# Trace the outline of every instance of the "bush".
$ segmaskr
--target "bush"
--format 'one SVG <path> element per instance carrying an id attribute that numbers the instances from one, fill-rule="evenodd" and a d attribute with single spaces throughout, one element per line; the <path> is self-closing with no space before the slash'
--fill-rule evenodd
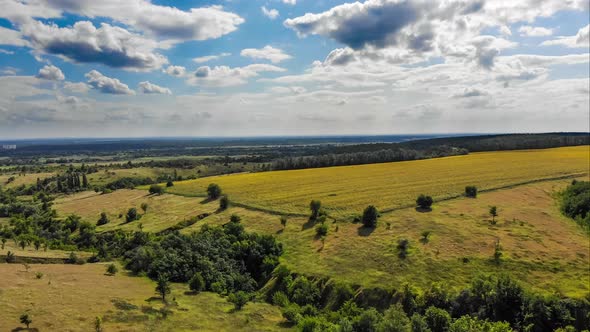
<path id="1" fill-rule="evenodd" d="M 126 221 L 127 223 L 132 222 L 136 220 L 139 220 L 141 217 L 138 213 L 136 208 L 130 208 L 127 213 L 126 216 Z"/>
<path id="2" fill-rule="evenodd" d="M 473 186 L 466 186 L 465 189 L 465 196 L 467 197 L 476 198 L 477 194 L 477 187 Z"/>
<path id="3" fill-rule="evenodd" d="M 363 212 L 362 218 L 362 222 L 365 227 L 376 227 L 377 223 L 377 220 L 379 216 L 377 209 L 372 205 L 369 205 Z"/>
<path id="4" fill-rule="evenodd" d="M 421 194 L 421 196 L 420 194 L 416 200 L 416 202 L 417 206 L 423 209 L 430 209 L 433 203 L 433 201 L 432 197 Z"/>
<path id="5" fill-rule="evenodd" d="M 114 276 L 118 271 L 118 269 L 116 265 L 115 264 L 111 264 L 107 266 L 106 273 L 112 276 Z"/>
<path id="6" fill-rule="evenodd" d="M 321 202 L 318 200 L 312 200 L 310 203 L 310 208 L 311 212 L 310 219 L 315 221 L 318 217 L 320 213 L 321 207 Z"/>
<path id="7" fill-rule="evenodd" d="M 174 185 L 175 184 L 171 181 L 169 181 L 166 183 L 166 187 L 173 187 Z"/>
<path id="8" fill-rule="evenodd" d="M 219 202 L 219 209 L 222 210 L 226 210 L 229 206 L 229 199 L 227 195 L 223 195 L 225 196 L 222 196 Z"/>
<path id="9" fill-rule="evenodd" d="M 316 236 L 320 237 L 325 236 L 328 234 L 328 226 L 325 224 L 323 223 L 316 226 Z"/>
<path id="10" fill-rule="evenodd" d="M 197 293 L 204 290 L 206 287 L 205 281 L 201 273 L 198 272 L 194 274 L 194 276 L 190 279 L 189 284 L 189 288 L 193 291 Z"/>
<path id="11" fill-rule="evenodd" d="M 250 300 L 251 296 L 247 293 L 243 291 L 238 291 L 238 292 L 230 294 L 228 298 L 229 302 L 234 304 L 236 310 L 241 310 L 246 303 Z"/>
<path id="12" fill-rule="evenodd" d="M 219 185 L 213 183 L 209 185 L 207 189 L 207 195 L 209 199 L 214 200 L 220 197 L 222 193 L 222 191 Z"/>
<path id="13" fill-rule="evenodd" d="M 42 279 L 44 275 L 42 272 L 38 272 L 35 274 L 36 278 L 37 279 Z"/>
<path id="14" fill-rule="evenodd" d="M 297 324 L 302 318 L 298 305 L 292 304 L 282 309 L 282 315 L 289 323 L 293 324 Z"/>
<path id="15" fill-rule="evenodd" d="M 105 212 L 101 212 L 99 220 L 98 220 L 96 225 L 99 226 L 104 225 L 110 222 L 109 221 L 107 214 Z"/>
<path id="16" fill-rule="evenodd" d="M 5 259 L 6 261 L 6 263 L 14 263 L 16 260 L 15 254 L 13 252 L 9 251 L 8 251 Z"/>
<path id="17" fill-rule="evenodd" d="M 162 187 L 158 185 L 154 184 L 150 186 L 149 191 L 150 194 L 159 195 L 163 194 L 164 191 Z"/>
<path id="18" fill-rule="evenodd" d="M 147 211 L 149 207 L 149 205 L 148 204 L 144 202 L 145 203 L 140 204 L 142 205 L 140 206 L 144 213 L 147 213 Z"/>
<path id="19" fill-rule="evenodd" d="M 397 241 L 399 242 L 398 243 L 397 247 L 398 251 L 398 255 L 401 259 L 405 259 L 408 255 L 409 247 L 409 241 L 406 239 L 401 239 Z"/>
<path id="20" fill-rule="evenodd" d="M 280 291 L 276 292 L 272 295 L 272 304 L 277 305 L 275 306 L 285 307 L 289 305 L 289 300 L 286 294 Z"/>
<path id="21" fill-rule="evenodd" d="M 20 316 L 20 323 L 25 324 L 27 328 L 28 330 L 30 325 L 32 322 L 32 320 L 29 314 L 25 313 Z"/>
<path id="22" fill-rule="evenodd" d="M 448 312 L 443 309 L 431 306 L 426 311 L 424 317 L 428 325 L 432 332 L 447 332 L 449 328 L 451 322 L 451 318 Z"/>
<path id="23" fill-rule="evenodd" d="M 65 263 L 68 264 L 74 264 L 81 265 L 85 263 L 83 259 L 79 258 L 74 252 L 71 252 L 69 256 L 66 260 Z"/>
<path id="24" fill-rule="evenodd" d="M 284 228 L 286 227 L 287 221 L 288 221 L 286 217 L 282 216 L 280 219 L 281 224 L 283 227 Z"/>

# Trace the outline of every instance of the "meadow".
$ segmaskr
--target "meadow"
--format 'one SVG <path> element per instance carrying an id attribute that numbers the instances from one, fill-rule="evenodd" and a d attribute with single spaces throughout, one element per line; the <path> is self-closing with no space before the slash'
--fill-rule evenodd
<path id="1" fill-rule="evenodd" d="M 461 156 L 414 161 L 298 170 L 226 175 L 178 182 L 173 187 L 165 189 L 169 193 L 187 196 L 204 196 L 207 186 L 211 183 L 217 183 L 232 201 L 249 207 L 283 214 L 308 215 L 310 199 L 321 200 L 324 209 L 334 218 L 341 219 L 360 214 L 367 205 L 375 205 L 379 210 L 384 211 L 413 206 L 416 198 L 419 194 L 431 195 L 436 201 L 461 196 L 466 185 L 475 185 L 482 191 L 555 178 L 587 175 L 590 167 L 590 151 L 588 146 L 580 146 L 540 150 L 527 150 L 477 153 Z"/>
<path id="2" fill-rule="evenodd" d="M 47 172 L 41 173 L 28 173 L 23 175 L 17 174 L 8 174 L 0 175 L 0 187 L 10 188 L 14 188 L 18 187 L 22 185 L 31 185 L 36 183 L 38 179 L 43 179 L 51 177 L 55 175 L 55 173 Z M 14 180 L 9 182 L 9 179 L 14 176 Z"/>
<path id="3" fill-rule="evenodd" d="M 18 320 L 21 314 L 27 312 L 32 319 L 31 332 L 35 327 L 39 331 L 94 331 L 95 317 L 101 317 L 104 331 L 264 331 L 290 330 L 282 326 L 283 322 L 279 309 L 265 303 L 249 303 L 239 312 L 232 311 L 233 305 L 215 293 L 203 293 L 196 295 L 188 293 L 186 285 L 172 285 L 172 292 L 169 299 L 176 299 L 165 307 L 169 311 L 166 319 L 162 319 L 160 312 L 164 305 L 155 292 L 155 283 L 144 277 L 132 277 L 123 272 L 111 277 L 105 274 L 106 264 L 67 265 L 47 264 L 31 264 L 28 272 L 21 264 L 0 264 L 0 286 L 3 308 L 0 312 L 0 331 L 8 331 L 24 327 Z M 36 277 L 37 272 L 43 273 L 41 280 Z"/>
<path id="4" fill-rule="evenodd" d="M 557 293 L 580 299 L 590 294 L 588 268 L 590 261 L 587 236 L 577 224 L 560 214 L 554 195 L 572 180 L 555 180 L 482 193 L 476 199 L 460 198 L 437 203 L 429 213 L 419 212 L 412 208 L 402 209 L 382 215 L 375 231 L 370 231 L 357 224 L 346 222 L 329 223 L 328 235 L 323 242 L 316 236 L 314 227 L 304 217 L 290 217 L 284 230 L 277 215 L 235 207 L 221 213 L 212 215 L 181 231 L 189 233 L 205 224 L 220 225 L 226 222 L 231 214 L 239 215 L 247 230 L 274 235 L 284 244 L 285 252 L 280 261 L 296 272 L 319 277 L 328 277 L 338 281 L 369 288 L 378 287 L 389 289 L 408 283 L 424 291 L 434 282 L 442 282 L 450 289 L 460 290 L 467 286 L 472 278 L 479 273 L 506 273 L 515 277 L 527 288 L 546 295 Z M 405 259 L 399 259 L 396 246 L 399 239 L 408 239 L 410 243 L 410 255 Z M 492 261 L 496 240 L 502 248 L 502 262 L 499 266 Z M 499 217 L 493 226 L 488 211 L 491 205 L 498 205 Z M 431 232 L 427 242 L 421 241 L 422 231 Z"/>

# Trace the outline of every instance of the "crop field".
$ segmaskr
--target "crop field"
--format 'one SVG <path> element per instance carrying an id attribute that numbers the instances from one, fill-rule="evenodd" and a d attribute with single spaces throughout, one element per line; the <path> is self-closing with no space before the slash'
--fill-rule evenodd
<path id="1" fill-rule="evenodd" d="M 288 330 L 282 327 L 283 320 L 278 308 L 264 303 L 249 303 L 239 312 L 232 312 L 233 305 L 217 294 L 203 293 L 196 295 L 186 295 L 187 285 L 172 285 L 172 294 L 168 297 L 176 300 L 167 306 L 171 313 L 163 320 L 158 312 L 164 305 L 154 291 L 155 283 L 147 278 L 131 277 L 123 273 L 112 276 L 105 275 L 105 264 L 67 265 L 48 264 L 44 265 L 32 264 L 28 273 L 21 264 L 0 264 L 0 295 L 4 306 L 0 313 L 0 331 L 10 331 L 23 327 L 19 322 L 19 316 L 26 311 L 32 317 L 31 332 L 35 328 L 41 331 L 94 331 L 94 324 L 96 317 L 101 317 L 105 331 L 266 331 Z M 44 273 L 41 279 L 36 278 L 36 272 Z"/>
<path id="2" fill-rule="evenodd" d="M 392 210 L 398 208 L 412 206 L 417 196 L 423 193 L 431 196 L 436 200 L 460 196 L 467 185 L 475 185 L 481 190 L 492 189 L 554 178 L 588 174 L 590 166 L 590 146 L 580 146 L 552 149 L 475 153 L 470 155 L 415 161 L 297 170 L 241 174 L 220 176 L 177 182 L 173 188 L 167 188 L 167 192 L 187 196 L 203 196 L 209 183 L 218 183 L 232 201 L 255 208 L 287 214 L 307 214 L 309 201 L 313 199 L 321 200 L 323 206 L 331 216 L 340 219 L 360 214 L 367 205 L 373 204 L 380 210 Z"/>
<path id="3" fill-rule="evenodd" d="M 106 212 L 110 220 L 108 224 L 98 227 L 98 231 L 118 228 L 129 230 L 136 230 L 142 224 L 144 231 L 157 232 L 175 225 L 179 222 L 204 213 L 214 213 L 218 207 L 218 202 L 212 202 L 205 204 L 201 198 L 192 198 L 166 194 L 158 196 L 150 195 L 144 190 L 129 190 L 121 189 L 108 194 L 101 194 L 93 192 L 84 192 L 57 199 L 54 206 L 61 218 L 73 214 L 79 215 L 85 221 L 96 223 L 100 216 L 101 212 Z M 143 215 L 140 220 L 126 223 L 125 216 L 128 209 L 132 207 L 136 208 L 139 213 Z M 142 203 L 148 204 L 147 212 L 142 211 L 141 207 Z"/>
<path id="4" fill-rule="evenodd" d="M 25 175 L 13 174 L 8 174 L 0 175 L 0 187 L 10 188 L 14 188 L 18 187 L 22 185 L 28 185 L 35 184 L 38 178 L 41 179 L 47 178 L 56 174 L 54 173 L 30 173 Z M 14 177 L 14 180 L 8 183 L 10 177 Z"/>
<path id="5" fill-rule="evenodd" d="M 323 243 L 315 235 L 314 225 L 310 225 L 305 217 L 289 217 L 285 230 L 281 225 L 278 216 L 237 207 L 208 217 L 183 231 L 188 232 L 197 229 L 206 223 L 216 225 L 227 222 L 231 214 L 240 215 L 247 230 L 275 235 L 284 246 L 282 262 L 298 273 L 332 278 L 343 282 L 370 287 L 394 288 L 406 282 L 422 289 L 429 287 L 432 282 L 443 282 L 451 288 L 461 290 L 475 274 L 503 272 L 513 275 L 527 287 L 544 294 L 556 293 L 581 298 L 590 294 L 588 269 L 590 258 L 587 236 L 577 224 L 561 215 L 553 196 L 572 180 L 555 180 L 536 183 L 479 194 L 476 199 L 460 198 L 434 204 L 432 212 L 422 213 L 412 208 L 402 209 L 383 215 L 375 231 L 369 232 L 358 224 L 343 222 L 330 223 L 328 235 Z M 410 240 L 410 255 L 404 261 L 397 256 L 397 241 L 403 238 Z M 491 261 L 497 239 L 502 247 L 502 262 L 499 266 Z M 497 205 L 499 213 L 496 225 L 491 225 L 488 210 L 491 205 Z M 420 242 L 422 231 L 432 232 L 427 242 Z"/>

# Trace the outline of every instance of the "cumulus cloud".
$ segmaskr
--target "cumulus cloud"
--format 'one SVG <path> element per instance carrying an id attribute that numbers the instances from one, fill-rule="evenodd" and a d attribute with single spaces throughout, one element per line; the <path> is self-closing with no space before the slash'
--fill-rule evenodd
<path id="1" fill-rule="evenodd" d="M 128 95 L 133 95 L 136 93 L 132 90 L 129 87 L 115 78 L 110 78 L 105 76 L 96 70 L 93 70 L 84 75 L 88 80 L 88 84 L 93 88 L 103 93 L 109 94 Z"/>
<path id="2" fill-rule="evenodd" d="M 192 61 L 198 63 L 205 63 L 210 61 L 217 60 L 223 57 L 229 56 L 232 54 L 230 53 L 224 53 L 226 52 L 216 55 L 211 55 L 193 58 Z"/>
<path id="3" fill-rule="evenodd" d="M 186 68 L 182 66 L 169 66 L 163 71 L 167 74 L 171 76 L 180 77 L 184 76 L 186 73 Z"/>
<path id="4" fill-rule="evenodd" d="M 240 54 L 241 56 L 248 57 L 255 59 L 263 59 L 271 61 L 273 63 L 278 63 L 292 58 L 291 56 L 285 53 L 280 49 L 268 45 L 260 49 L 249 48 L 247 49 L 243 49 Z"/>
<path id="5" fill-rule="evenodd" d="M 283 0 L 281 1 L 285 4 L 293 5 L 296 5 L 296 1 L 298 0 Z"/>
<path id="6" fill-rule="evenodd" d="M 57 67 L 52 65 L 47 65 L 45 66 L 39 70 L 37 77 L 42 79 L 51 80 L 61 81 L 65 79 L 65 77 L 63 73 L 60 68 Z"/>
<path id="7" fill-rule="evenodd" d="M 144 81 L 139 83 L 139 91 L 145 94 L 164 94 L 171 95 L 172 93 L 170 89 L 159 86 L 148 81 Z"/>
<path id="8" fill-rule="evenodd" d="M 32 21 L 22 27 L 23 34 L 28 37 L 36 50 L 43 53 L 57 55 L 67 60 L 80 63 L 101 63 L 111 67 L 139 71 L 147 71 L 160 68 L 163 64 L 167 64 L 167 59 L 153 50 L 157 47 L 157 43 L 119 27 L 114 27 L 103 22 L 98 30 L 90 21 L 78 21 L 71 27 L 61 28 L 54 24 L 46 25 L 37 21 Z"/>
<path id="9" fill-rule="evenodd" d="M 87 93 L 90 88 L 87 83 L 81 82 L 66 82 L 64 85 L 64 89 L 71 92 L 76 93 Z"/>
<path id="10" fill-rule="evenodd" d="M 521 26 L 518 30 L 521 36 L 533 37 L 537 37 L 550 36 L 553 34 L 553 30 L 548 28 L 541 27 L 525 26 Z"/>
<path id="11" fill-rule="evenodd" d="M 578 30 L 577 35 L 571 36 L 561 36 L 556 39 L 544 41 L 540 46 L 555 46 L 555 45 L 568 47 L 569 48 L 588 48 L 590 44 L 590 24 Z"/>
<path id="12" fill-rule="evenodd" d="M 156 38 L 179 41 L 184 40 L 203 40 L 217 38 L 236 30 L 244 21 L 239 15 L 226 11 L 220 6 L 213 6 L 198 8 L 192 8 L 186 11 L 173 7 L 157 5 L 148 0 L 128 0 L 124 1 L 114 0 L 38 0 L 34 1 L 2 0 L 3 11 L 0 16 L 13 21 L 22 22 L 38 17 L 48 18 L 61 16 L 65 12 L 90 17 L 106 17 L 134 28 Z"/>
<path id="13" fill-rule="evenodd" d="M 22 34 L 18 31 L 6 28 L 0 26 L 0 45 L 23 46 L 29 46 L 28 42 L 22 38 Z"/>
<path id="14" fill-rule="evenodd" d="M 193 73 L 193 77 L 186 81 L 190 84 L 212 87 L 225 87 L 245 84 L 249 78 L 258 76 L 263 72 L 284 72 L 286 69 L 277 66 L 266 64 L 252 64 L 247 66 L 231 68 L 227 66 L 216 66 L 212 68 L 208 66 L 204 66 L 200 67 Z"/>
<path id="15" fill-rule="evenodd" d="M 268 9 L 264 6 L 262 6 L 261 9 L 263 15 L 271 19 L 272 20 L 276 19 L 279 15 L 279 11 L 275 9 Z"/>

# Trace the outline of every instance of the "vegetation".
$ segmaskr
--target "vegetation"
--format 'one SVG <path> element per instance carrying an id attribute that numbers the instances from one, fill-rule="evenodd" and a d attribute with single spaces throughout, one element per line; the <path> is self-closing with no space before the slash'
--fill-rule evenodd
<path id="1" fill-rule="evenodd" d="M 105 212 L 101 212 L 99 220 L 97 222 L 97 226 L 107 225 L 105 224 L 109 223 L 109 219 L 106 213 Z"/>
<path id="2" fill-rule="evenodd" d="M 368 205 L 363 212 L 362 217 L 361 219 L 364 226 L 365 227 L 371 228 L 376 227 L 379 214 L 377 210 L 374 205 Z"/>
<path id="3" fill-rule="evenodd" d="M 126 218 L 126 222 L 129 223 L 140 219 L 141 217 L 137 211 L 137 209 L 135 208 L 131 208 L 127 211 Z"/>
<path id="4" fill-rule="evenodd" d="M 428 209 L 430 209 L 433 203 L 433 200 L 431 196 L 427 196 L 423 194 L 420 194 L 416 200 L 416 203 L 419 208 L 427 210 Z"/>
<path id="5" fill-rule="evenodd" d="M 162 274 L 158 276 L 157 280 L 157 284 L 155 289 L 156 291 L 161 297 L 164 302 L 166 302 L 166 295 L 168 295 L 171 291 L 167 275 Z"/>
<path id="6" fill-rule="evenodd" d="M 498 214 L 497 207 L 495 206 L 491 206 L 489 209 L 489 213 L 492 218 L 492 224 L 496 224 L 495 218 L 499 215 Z"/>
<path id="7" fill-rule="evenodd" d="M 223 195 L 220 199 L 219 204 L 219 209 L 222 210 L 226 210 L 229 206 L 229 199 L 227 195 Z"/>
<path id="8" fill-rule="evenodd" d="M 20 316 L 20 323 L 26 325 L 26 328 L 29 329 L 29 327 L 32 322 L 32 320 L 29 314 L 25 313 Z"/>
<path id="9" fill-rule="evenodd" d="M 150 186 L 149 191 L 150 194 L 159 195 L 163 194 L 164 190 L 161 186 L 154 184 Z"/>
<path id="10" fill-rule="evenodd" d="M 219 185 L 212 183 L 207 187 L 207 195 L 209 199 L 214 200 L 220 197 L 222 191 Z"/>
<path id="11" fill-rule="evenodd" d="M 477 187 L 473 186 L 466 186 L 465 189 L 465 196 L 467 197 L 476 198 L 477 196 Z"/>
<path id="12" fill-rule="evenodd" d="M 590 182 L 584 181 L 576 181 L 574 180 L 571 185 L 566 188 L 561 195 L 561 211 L 567 216 L 573 219 L 588 232 L 590 232 Z"/>
<path id="13" fill-rule="evenodd" d="M 117 272 L 118 274 L 118 269 L 116 265 L 114 264 L 110 264 L 107 266 L 106 273 L 109 275 L 114 276 Z"/>

